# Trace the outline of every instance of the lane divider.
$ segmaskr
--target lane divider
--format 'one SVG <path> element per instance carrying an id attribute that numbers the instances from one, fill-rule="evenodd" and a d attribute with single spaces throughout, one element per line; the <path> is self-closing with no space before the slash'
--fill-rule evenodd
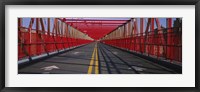
<path id="1" fill-rule="evenodd" d="M 88 74 L 91 74 L 92 72 L 92 70 L 94 62 L 95 49 L 95 47 L 92 54 L 92 57 L 90 61 L 90 64 L 88 70 Z"/>
<path id="2" fill-rule="evenodd" d="M 92 56 L 90 62 L 90 64 L 88 70 L 88 74 L 92 74 L 92 73 L 93 65 L 95 69 L 94 70 L 95 74 L 99 74 L 98 60 L 98 52 L 97 45 L 96 43 L 92 54 Z M 95 62 L 95 67 L 94 65 Z"/>
<path id="3" fill-rule="evenodd" d="M 92 53 L 92 57 L 90 61 L 90 64 L 88 68 L 88 74 L 92 74 L 92 70 L 94 63 L 94 57 L 96 50 L 96 49 L 95 47 Z M 95 46 L 96 48 L 96 43 Z"/>

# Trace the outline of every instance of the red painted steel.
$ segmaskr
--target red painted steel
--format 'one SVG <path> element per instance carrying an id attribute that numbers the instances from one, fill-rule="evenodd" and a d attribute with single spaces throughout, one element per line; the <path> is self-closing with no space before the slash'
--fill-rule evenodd
<path id="1" fill-rule="evenodd" d="M 89 43 L 95 40 L 100 40 L 100 41 L 113 46 L 121 48 L 141 54 L 149 56 L 155 58 L 163 60 L 167 60 L 171 62 L 171 63 L 176 62 L 182 62 L 182 29 L 181 20 L 177 18 L 175 21 L 172 21 L 172 18 L 166 18 L 166 27 L 161 26 L 159 18 L 131 18 L 127 20 L 112 20 L 106 19 L 108 20 L 100 19 L 80 19 L 54 18 L 54 21 L 47 17 L 47 23 L 44 22 L 44 18 L 31 18 L 28 28 L 22 25 L 22 18 L 18 18 L 18 35 L 19 33 L 18 40 L 18 59 L 28 58 L 39 55 L 44 54 L 48 54 L 55 51 L 59 51 L 64 49 Z M 32 27 L 35 26 L 35 28 Z"/>
<path id="2" fill-rule="evenodd" d="M 147 20 L 145 33 L 144 30 L 144 19 L 146 18 L 140 18 L 140 27 L 138 27 L 138 23 L 137 20 L 139 19 L 134 19 L 128 22 L 124 25 L 118 28 L 124 29 L 125 30 L 120 30 L 123 36 L 120 37 L 122 38 L 117 37 L 113 37 L 114 32 L 116 32 L 119 30 L 115 30 L 103 37 L 101 41 L 104 43 L 109 44 L 113 46 L 125 49 L 132 51 L 155 58 L 163 60 L 167 60 L 171 62 L 171 63 L 178 62 L 182 62 L 182 31 L 180 19 L 177 18 L 174 22 L 174 25 L 180 25 L 178 26 L 173 26 L 172 23 L 172 18 L 166 18 L 167 25 L 166 28 L 162 27 L 161 26 L 159 19 L 160 18 L 148 18 Z M 126 30 L 132 31 L 133 32 L 129 35 L 131 36 L 126 36 L 127 31 Z M 128 27 L 131 27 L 129 24 L 133 24 L 132 25 L 132 29 Z M 156 23 L 157 28 L 156 29 L 154 23 Z M 140 28 L 140 31 L 138 31 L 138 28 Z M 131 45 L 129 46 L 127 48 L 127 45 Z M 127 23 L 129 26 L 126 26 Z M 175 22 L 176 20 L 176 24 Z"/>
<path id="3" fill-rule="evenodd" d="M 76 18 L 76 19 L 62 18 L 64 19 L 60 18 L 60 20 L 62 20 L 66 22 L 68 24 L 74 27 L 87 34 L 94 39 L 97 40 L 101 38 L 118 27 L 123 24 L 127 22 L 128 21 L 129 21 L 128 19 L 124 20 L 125 19 L 117 19 L 113 20 L 109 19 L 88 19 Z"/>
<path id="4" fill-rule="evenodd" d="M 92 39 L 80 38 L 75 38 L 75 34 L 70 34 L 68 29 L 69 25 L 63 23 L 62 22 L 57 19 L 54 20 L 54 27 L 52 32 L 50 32 L 50 19 L 48 18 L 47 28 L 47 32 L 44 26 L 44 23 L 42 18 L 31 18 L 31 20 L 28 28 L 22 26 L 22 18 L 19 18 L 18 21 L 18 35 L 19 33 L 18 40 L 18 59 L 30 58 L 34 56 L 37 56 L 43 54 L 48 54 L 52 52 L 57 51 L 76 46 L 89 43 L 93 41 Z M 35 23 L 36 21 L 36 29 L 32 29 L 34 21 Z M 71 30 L 69 31 L 75 32 L 75 29 Z M 84 35 L 84 33 L 81 33 L 81 35 Z M 87 37 L 86 33 L 85 36 Z M 65 28 L 64 27 L 65 24 Z M 59 27 L 61 26 L 61 28 Z M 78 35 L 77 33 L 76 35 Z"/>

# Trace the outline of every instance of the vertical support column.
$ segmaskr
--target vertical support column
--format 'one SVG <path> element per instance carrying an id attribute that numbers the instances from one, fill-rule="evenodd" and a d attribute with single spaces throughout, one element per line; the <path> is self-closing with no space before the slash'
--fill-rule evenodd
<path id="1" fill-rule="evenodd" d="M 55 31 L 54 29 L 55 33 L 54 31 L 54 36 L 58 37 L 57 36 L 57 19 L 55 17 L 54 22 L 55 27 L 54 25 Z"/>
<path id="2" fill-rule="evenodd" d="M 61 37 L 63 37 L 63 24 L 64 24 L 61 20 L 61 31 L 60 29 L 61 33 Z"/>
<path id="3" fill-rule="evenodd" d="M 61 34 L 60 25 L 61 24 L 57 18 L 57 35 L 56 39 L 57 37 L 58 47 L 60 51 L 62 49 L 61 36 L 60 32 Z"/>
<path id="4" fill-rule="evenodd" d="M 167 58 L 170 59 L 170 63 L 172 60 L 173 53 L 172 50 L 173 50 L 171 44 L 172 46 L 172 28 L 171 30 L 172 26 L 172 18 L 167 18 L 167 24 L 166 22 L 167 26 Z"/>
<path id="5" fill-rule="evenodd" d="M 56 39 L 57 35 L 57 20 L 58 19 L 54 18 L 54 23 L 53 24 L 54 26 L 52 32 L 52 37 L 53 39 L 52 43 L 53 43 L 55 47 L 54 50 L 55 51 L 59 52 L 59 51 L 56 41 L 57 43 Z"/>
<path id="6" fill-rule="evenodd" d="M 143 35 L 144 31 L 144 19 L 142 18 L 140 18 L 140 39 L 139 37 L 140 41 L 140 52 L 143 53 L 144 53 L 144 39 Z"/>
<path id="7" fill-rule="evenodd" d="M 163 49 L 162 51 L 163 46 L 162 41 L 163 37 L 162 36 L 163 32 L 161 28 L 160 22 L 158 18 L 155 19 L 157 26 L 158 29 L 156 37 L 157 51 L 157 60 L 159 58 L 161 53 L 163 53 Z M 160 51 L 160 49 L 161 49 L 161 50 Z"/>
<path id="8" fill-rule="evenodd" d="M 134 23 L 133 22 L 133 18 L 131 18 L 130 23 L 130 50 L 133 50 L 133 42 L 132 44 L 133 40 L 133 30 L 134 32 L 133 27 Z"/>
<path id="9" fill-rule="evenodd" d="M 26 41 L 26 39 L 27 41 L 26 36 L 24 32 L 22 36 L 21 26 L 22 28 L 22 22 L 23 22 L 22 18 L 18 18 L 18 52 L 19 56 L 18 54 L 18 59 L 21 58 L 28 56 L 29 57 L 29 61 L 33 60 L 31 58 L 31 56 L 27 50 L 28 50 L 30 49 L 26 46 L 28 45 Z"/>
<path id="10" fill-rule="evenodd" d="M 54 42 L 57 48 L 57 49 L 59 53 L 59 47 L 58 42 L 57 38 L 58 40 L 58 21 L 56 17 L 55 19 L 55 23 L 54 21 L 55 25 L 55 33 L 54 37 L 55 41 Z"/>
<path id="11" fill-rule="evenodd" d="M 54 35 L 55 42 L 54 42 L 57 48 L 57 49 L 59 53 L 60 48 L 59 41 L 59 25 L 58 20 L 59 19 L 55 18 L 55 23 L 54 21 L 55 25 L 55 37 Z"/>
<path id="12" fill-rule="evenodd" d="M 41 17 L 40 20 L 42 31 L 41 29 L 42 32 L 40 33 L 45 34 L 45 27 L 43 26 L 45 26 L 43 22 L 43 19 Z"/>
<path id="13" fill-rule="evenodd" d="M 50 18 L 48 18 L 48 30 L 47 34 L 50 35 Z"/>
<path id="14" fill-rule="evenodd" d="M 34 48 L 34 44 L 32 44 L 32 26 L 34 22 L 34 18 L 31 18 L 30 23 L 28 29 L 28 35 L 29 39 L 28 37 L 29 41 L 29 51 L 28 49 L 29 55 L 35 54 L 34 53 L 32 50 L 35 50 L 31 48 Z"/>
<path id="15" fill-rule="evenodd" d="M 31 36 L 31 32 L 30 28 L 31 22 L 30 20 L 29 25 L 28 31 L 23 31 L 24 38 L 23 36 L 23 38 L 25 42 L 25 48 L 31 57 L 31 44 L 32 46 L 30 36 Z"/>
<path id="16" fill-rule="evenodd" d="M 48 26 L 47 33 L 47 42 L 48 40 L 47 48 L 48 52 L 52 51 L 54 50 L 50 48 L 54 47 L 50 45 L 53 44 L 51 42 L 50 29 L 50 18 L 47 18 L 47 28 Z"/>
<path id="17" fill-rule="evenodd" d="M 39 36 L 40 36 L 41 44 L 42 47 L 41 48 L 43 47 L 42 52 L 43 54 L 45 51 L 48 56 L 49 54 L 49 53 L 47 49 L 46 39 L 47 39 L 46 31 L 45 26 L 43 22 L 43 20 L 44 19 L 40 18 L 41 28 L 42 28 L 41 33 Z"/>
<path id="18" fill-rule="evenodd" d="M 148 18 L 148 22 L 146 26 L 145 35 L 145 39 L 144 43 L 146 43 L 144 45 L 145 49 L 145 53 L 147 53 L 149 57 L 149 52 L 150 52 L 149 49 L 150 45 L 149 47 L 149 38 L 148 33 L 149 35 L 149 29 L 151 22 L 151 18 Z"/>
<path id="19" fill-rule="evenodd" d="M 63 30 L 64 23 L 65 22 L 61 21 L 61 28 L 60 32 L 61 30 L 61 35 L 60 35 L 62 43 L 63 48 L 61 49 L 65 49 L 65 44 L 63 40 L 64 36 L 64 31 L 63 33 L 64 28 Z"/>
<path id="20" fill-rule="evenodd" d="M 60 27 L 60 23 L 57 18 L 57 33 L 58 35 L 56 36 L 60 37 L 60 32 L 61 34 Z"/>
<path id="21" fill-rule="evenodd" d="M 151 38 L 150 43 L 150 48 L 151 46 L 150 50 L 150 54 L 153 55 L 155 55 L 154 51 L 155 53 L 155 49 L 154 46 L 155 48 L 154 44 L 155 46 L 154 39 L 155 41 L 154 36 L 155 38 L 154 34 L 155 36 L 154 31 L 154 18 L 151 18 L 151 22 L 150 35 L 151 33 L 150 40 Z"/>
<path id="22" fill-rule="evenodd" d="M 137 39 L 137 35 L 138 31 L 137 24 L 137 19 L 135 17 L 134 22 L 134 32 L 133 36 L 134 42 L 134 51 L 138 52 L 137 51 L 137 47 L 136 49 L 137 45 L 137 41 L 136 43 Z"/>
<path id="23" fill-rule="evenodd" d="M 22 18 L 18 18 L 18 59 L 24 56 L 23 52 L 23 48 L 22 50 L 23 46 L 22 42 L 21 37 L 22 39 L 21 34 L 21 30 L 20 30 L 22 26 Z"/>
<path id="24" fill-rule="evenodd" d="M 37 47 L 36 52 L 37 50 L 37 55 L 40 54 L 41 54 L 41 44 L 39 38 L 38 38 L 40 33 L 39 32 L 39 18 L 36 18 L 36 41 Z"/>
<path id="25" fill-rule="evenodd" d="M 63 22 L 63 34 L 64 42 L 63 40 L 64 44 L 66 50 L 68 48 L 67 43 L 66 30 L 66 24 L 67 23 Z"/>

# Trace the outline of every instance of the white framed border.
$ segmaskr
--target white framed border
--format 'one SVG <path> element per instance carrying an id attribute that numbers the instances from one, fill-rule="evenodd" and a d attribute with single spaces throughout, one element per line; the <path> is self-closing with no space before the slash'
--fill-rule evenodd
<path id="1" fill-rule="evenodd" d="M 96 5 L 98 6 L 92 5 L 57 5 L 59 6 L 53 5 L 6 5 L 5 8 L 5 54 L 6 54 L 5 61 L 5 86 L 8 87 L 195 87 L 195 5 L 156 5 L 158 6 L 150 5 Z M 182 74 L 119 74 L 121 75 L 114 74 L 108 75 L 104 74 L 98 75 L 76 74 L 17 74 L 17 17 L 182 17 L 183 24 L 182 39 L 183 43 L 182 44 Z"/>

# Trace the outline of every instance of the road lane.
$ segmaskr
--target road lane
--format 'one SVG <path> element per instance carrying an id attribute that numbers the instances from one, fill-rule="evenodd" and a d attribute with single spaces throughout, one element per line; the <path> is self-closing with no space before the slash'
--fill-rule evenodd
<path id="1" fill-rule="evenodd" d="M 38 62 L 18 70 L 19 75 L 20 74 L 42 74 L 40 73 L 47 74 L 170 74 L 177 73 L 172 70 L 159 65 L 147 60 L 137 57 L 132 54 L 104 44 L 95 42 L 75 49 L 49 58 Z"/>

